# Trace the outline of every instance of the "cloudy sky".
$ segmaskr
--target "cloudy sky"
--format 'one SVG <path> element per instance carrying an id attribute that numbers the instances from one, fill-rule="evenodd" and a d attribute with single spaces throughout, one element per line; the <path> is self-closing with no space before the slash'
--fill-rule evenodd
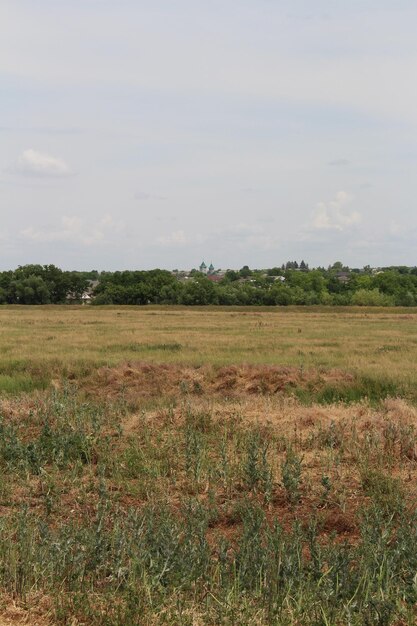
<path id="1" fill-rule="evenodd" d="M 203 258 L 217 267 L 266 267 L 302 257 L 312 265 L 326 265 L 337 260 L 353 265 L 417 264 L 417 2 L 410 0 L 122 0 L 0 0 L 0 270 L 27 263 L 53 263 L 67 269 L 188 268 L 197 266 Z"/>

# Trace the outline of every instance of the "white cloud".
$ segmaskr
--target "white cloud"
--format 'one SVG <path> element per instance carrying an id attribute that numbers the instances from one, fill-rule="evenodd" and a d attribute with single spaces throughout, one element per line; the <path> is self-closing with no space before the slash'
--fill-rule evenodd
<path id="1" fill-rule="evenodd" d="M 39 243 L 60 242 L 80 243 L 86 246 L 91 246 L 96 244 L 105 243 L 108 235 L 114 233 L 121 232 L 123 225 L 121 222 L 115 222 L 110 215 L 105 215 L 97 224 L 91 225 L 86 224 L 85 221 L 77 216 L 64 216 L 61 220 L 61 228 L 54 230 L 36 229 L 32 227 L 28 227 L 22 230 L 20 234 L 24 239 Z"/>
<path id="2" fill-rule="evenodd" d="M 137 200 L 141 201 L 156 200 L 164 200 L 167 199 L 163 196 L 152 194 L 146 192 L 140 191 L 139 191 L 134 194 L 134 198 Z"/>
<path id="3" fill-rule="evenodd" d="M 350 161 L 348 159 L 344 158 L 340 158 L 332 160 L 328 164 L 329 166 L 342 167 L 350 165 Z"/>
<path id="4" fill-rule="evenodd" d="M 249 250 L 252 255 L 254 251 L 264 251 L 276 249 L 278 238 L 260 225 L 241 222 L 220 230 L 216 230 L 202 234 L 198 233 L 187 234 L 182 230 L 176 230 L 166 235 L 159 236 L 155 239 L 155 243 L 161 247 L 172 248 L 182 248 L 192 252 L 194 254 L 196 250 L 208 249 L 212 252 L 226 249 L 230 253 L 232 250 L 247 253 Z"/>
<path id="5" fill-rule="evenodd" d="M 27 149 L 17 159 L 11 169 L 13 173 L 29 176 L 44 177 L 63 177 L 70 176 L 72 173 L 70 168 L 64 160 L 32 149 Z"/>
<path id="6" fill-rule="evenodd" d="M 259 224 L 254 224 L 240 223 L 230 229 L 227 234 L 229 238 L 235 241 L 244 248 L 247 246 L 260 247 L 264 249 L 269 249 L 275 246 L 276 242 L 276 238 L 269 233 Z"/>
<path id="7" fill-rule="evenodd" d="M 234 249 L 248 251 L 260 250 L 264 251 L 274 249 L 278 243 L 278 239 L 275 235 L 268 231 L 260 224 L 254 224 L 242 222 L 233 225 L 223 230 L 213 232 L 208 235 L 205 242 L 207 245 L 214 246 L 219 244 L 222 241 L 229 250 Z"/>
<path id="8" fill-rule="evenodd" d="M 139 191 L 134 194 L 134 198 L 137 200 L 146 201 L 146 200 L 150 200 L 152 197 L 150 194 L 145 192 Z"/>
<path id="9" fill-rule="evenodd" d="M 398 235 L 402 235 L 406 232 L 403 226 L 399 224 L 396 220 L 392 219 L 389 224 L 389 229 L 388 227 L 389 234 L 394 236 Z"/>
<path id="10" fill-rule="evenodd" d="M 159 245 L 166 246 L 184 246 L 190 243 L 186 235 L 183 230 L 178 230 L 164 236 L 160 236 L 155 240 Z M 195 244 L 195 238 L 194 241 Z"/>
<path id="11" fill-rule="evenodd" d="M 334 199 L 328 202 L 319 202 L 316 207 L 313 217 L 312 225 L 315 230 L 334 230 L 341 231 L 360 223 L 362 219 L 361 215 L 358 211 L 346 212 L 345 210 L 351 201 L 351 197 L 345 191 L 341 191 L 336 194 Z"/>

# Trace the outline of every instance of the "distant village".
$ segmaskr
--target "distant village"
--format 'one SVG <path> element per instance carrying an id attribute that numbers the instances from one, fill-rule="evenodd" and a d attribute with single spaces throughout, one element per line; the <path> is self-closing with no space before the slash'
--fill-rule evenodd
<path id="1" fill-rule="evenodd" d="M 417 306 L 417 267 L 400 266 L 351 268 L 338 261 L 327 267 L 310 268 L 306 262 L 289 261 L 284 264 L 266 269 L 252 269 L 245 265 L 239 269 L 216 268 L 212 261 L 208 266 L 203 259 L 198 266 L 190 270 L 129 270 L 109 272 L 93 270 L 84 272 L 64 271 L 53 265 L 25 265 L 11 271 L 0 272 L 0 304 L 59 304 L 63 303 L 144 305 L 148 304 L 219 305 L 260 305 L 279 306 L 296 305 Z"/>
<path id="2" fill-rule="evenodd" d="M 340 289 L 344 287 L 355 291 L 359 288 L 361 292 L 375 286 L 369 282 L 373 276 L 375 280 L 387 271 L 394 270 L 401 274 L 411 274 L 416 279 L 416 268 L 373 268 L 369 266 L 362 268 L 350 268 L 338 262 L 326 268 L 322 267 L 311 270 L 306 262 L 289 261 L 279 267 L 261 270 L 252 270 L 246 265 L 239 269 L 224 269 L 216 268 L 212 261 L 208 266 L 203 259 L 199 266 L 190 270 L 181 270 L 175 269 L 169 272 L 176 281 L 185 287 L 203 278 L 214 284 L 225 285 L 232 285 L 236 288 L 245 286 L 259 291 L 271 289 L 274 284 L 283 286 L 287 285 L 287 291 L 294 287 L 299 287 L 303 284 L 291 277 L 296 273 L 328 275 L 334 286 L 327 286 L 333 294 L 333 303 L 337 302 L 338 294 L 341 294 L 340 304 L 350 304 L 350 299 L 344 297 Z M 101 276 L 94 280 L 89 280 L 87 287 L 82 294 L 81 299 L 82 304 L 97 303 L 100 299 L 96 300 L 97 295 L 100 291 Z M 383 289 L 378 295 L 375 290 L 370 294 L 365 294 L 365 301 L 369 304 L 378 304 L 382 305 L 395 302 L 385 296 Z M 303 287 L 304 291 L 319 291 L 325 289 L 323 284 L 321 288 L 305 283 Z M 301 298 L 295 303 L 304 304 L 320 302 L 316 299 L 308 300 Z M 361 275 L 368 276 L 367 282 L 356 283 Z M 137 272 L 137 274 L 150 274 L 154 271 L 158 272 L 161 270 L 153 270 L 148 272 Z M 104 273 L 103 277 L 105 281 L 107 273 Z M 70 293 L 68 300 L 73 299 Z M 115 275 L 122 273 L 116 271 Z M 417 294 L 415 300 L 417 302 Z"/>
<path id="3" fill-rule="evenodd" d="M 194 278 L 197 272 L 207 277 L 207 279 L 214 283 L 219 283 L 230 273 L 238 272 L 239 274 L 238 282 L 244 283 L 247 282 L 255 282 L 254 278 L 250 276 L 241 276 L 242 270 L 226 269 L 228 270 L 220 269 L 215 269 L 212 261 L 208 267 L 203 259 L 197 270 L 193 269 L 189 271 L 185 271 L 173 270 L 173 275 L 182 283 Z M 265 271 L 257 271 L 257 277 L 267 277 L 269 272 Z M 281 276 L 273 276 L 274 280 L 285 281 L 285 277 L 280 275 Z M 251 274 L 252 273 L 247 266 L 245 266 Z"/>
<path id="4" fill-rule="evenodd" d="M 208 267 L 203 259 L 197 270 L 204 275 L 213 282 L 220 282 L 225 276 L 227 270 L 215 269 L 215 268 L 212 262 Z M 195 275 L 196 269 L 189 271 L 175 271 L 173 272 L 177 279 L 185 281 L 191 278 Z"/>

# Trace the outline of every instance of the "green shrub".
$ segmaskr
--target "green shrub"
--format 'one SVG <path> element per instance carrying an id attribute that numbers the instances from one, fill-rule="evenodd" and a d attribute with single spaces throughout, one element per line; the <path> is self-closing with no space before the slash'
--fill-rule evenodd
<path id="1" fill-rule="evenodd" d="M 284 488 L 285 488 L 288 500 L 292 505 L 296 504 L 300 499 L 301 494 L 300 490 L 302 470 L 302 462 L 300 457 L 290 448 L 286 453 L 286 455 L 281 467 L 282 475 L 282 480 Z"/>

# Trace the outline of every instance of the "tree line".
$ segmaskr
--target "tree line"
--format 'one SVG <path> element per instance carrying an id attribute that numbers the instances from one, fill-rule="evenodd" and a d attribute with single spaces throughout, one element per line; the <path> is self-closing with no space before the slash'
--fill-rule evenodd
<path id="1" fill-rule="evenodd" d="M 90 285 L 90 281 L 98 278 L 98 271 L 86 272 L 64 271 L 54 265 L 24 265 L 14 270 L 0 272 L 0 304 L 60 304 L 68 302 L 81 302 L 83 295 Z"/>
<path id="2" fill-rule="evenodd" d="M 327 268 L 310 269 L 306 263 L 295 266 L 295 262 L 290 262 L 283 266 L 264 270 L 252 270 L 246 265 L 240 271 L 229 270 L 219 281 L 193 270 L 180 280 L 170 272 L 159 270 L 144 272 L 127 271 L 102 274 L 95 292 L 94 304 L 148 304 L 219 305 L 316 305 L 417 306 L 417 268 L 391 267 L 375 272 L 369 267 L 353 270 L 338 262 Z"/>
<path id="3" fill-rule="evenodd" d="M 111 304 L 139 305 L 154 304 L 213 305 L 337 305 L 390 306 L 417 306 L 417 267 L 387 267 L 376 271 L 367 266 L 361 269 L 351 269 L 338 262 L 331 266 L 312 269 L 303 261 L 299 264 L 292 260 L 281 266 L 263 270 L 253 270 L 246 266 L 238 270 L 230 270 L 221 276 L 209 277 L 195 270 L 186 275 L 157 269 L 146 271 L 86 272 L 64 271 L 53 265 L 27 265 L 19 267 L 15 270 L 0 272 L 0 304 L 57 304 L 82 302 L 87 292 L 92 298 L 92 305 Z"/>

